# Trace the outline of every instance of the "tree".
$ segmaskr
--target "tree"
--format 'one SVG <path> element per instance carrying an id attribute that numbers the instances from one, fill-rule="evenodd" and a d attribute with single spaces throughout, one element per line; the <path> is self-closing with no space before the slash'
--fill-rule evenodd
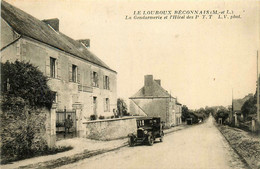
<path id="1" fill-rule="evenodd" d="M 117 100 L 117 104 L 118 114 L 120 116 L 126 116 L 130 114 L 127 112 L 127 105 L 123 99 L 122 98 L 118 98 Z"/>
<path id="2" fill-rule="evenodd" d="M 24 158 L 34 153 L 46 150 L 47 146 L 46 141 L 41 134 L 45 132 L 45 128 L 46 116 L 44 108 L 50 109 L 56 94 L 51 90 L 47 84 L 47 77 L 35 67 L 32 64 L 23 62 L 16 61 L 13 63 L 8 62 L 4 63 L 1 63 L 1 105 L 2 111 L 0 111 L 0 115 L 1 155 L 1 161 L 13 159 L 14 160 Z"/>
<path id="3" fill-rule="evenodd" d="M 218 110 L 215 116 L 215 119 L 218 120 L 220 118 L 222 118 L 222 121 L 225 122 L 225 120 L 229 117 L 229 113 L 228 109 L 224 108 L 222 108 Z"/>
<path id="4" fill-rule="evenodd" d="M 23 62 L 16 61 L 13 63 L 8 62 L 4 63 L 1 63 L 1 94 L 5 99 L 7 101 L 2 103 L 2 109 L 9 109 L 10 107 L 8 100 L 12 99 L 13 97 L 22 99 L 27 102 L 30 107 L 36 107 L 41 108 L 46 107 L 49 109 L 51 108 L 53 101 L 55 97 L 55 92 L 51 91 L 47 83 L 47 78 L 43 74 L 38 68 L 33 66 L 32 64 Z"/>
<path id="5" fill-rule="evenodd" d="M 182 118 L 181 116 L 182 120 L 182 121 L 186 121 L 186 119 L 190 117 L 190 112 L 187 106 L 185 105 L 183 105 L 182 108 Z"/>
<path id="6" fill-rule="evenodd" d="M 251 97 L 245 102 L 241 108 L 242 113 L 244 117 L 244 119 L 247 119 L 248 115 L 256 114 L 257 109 L 256 104 L 257 100 L 256 102 L 257 98 L 256 100 L 256 93 L 255 95 Z"/>

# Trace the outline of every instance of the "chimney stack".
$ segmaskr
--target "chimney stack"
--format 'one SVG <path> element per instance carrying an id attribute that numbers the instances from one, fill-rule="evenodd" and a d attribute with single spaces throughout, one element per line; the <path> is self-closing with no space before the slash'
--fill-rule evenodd
<path id="1" fill-rule="evenodd" d="M 159 79 L 155 79 L 155 82 L 161 86 L 161 80 Z"/>
<path id="2" fill-rule="evenodd" d="M 153 75 L 145 75 L 144 78 L 144 85 L 147 86 L 151 86 L 153 83 Z"/>
<path id="3" fill-rule="evenodd" d="M 59 31 L 59 19 L 57 18 L 55 18 L 51 19 L 41 20 L 47 24 L 49 24 L 55 31 Z"/>
<path id="4" fill-rule="evenodd" d="M 90 39 L 79 39 L 81 40 L 76 40 L 81 43 L 86 47 L 89 48 L 90 46 Z"/>
<path id="5" fill-rule="evenodd" d="M 147 96 L 151 96 L 153 93 L 153 82 L 154 84 L 153 79 L 153 75 L 145 75 L 144 78 L 144 95 Z"/>

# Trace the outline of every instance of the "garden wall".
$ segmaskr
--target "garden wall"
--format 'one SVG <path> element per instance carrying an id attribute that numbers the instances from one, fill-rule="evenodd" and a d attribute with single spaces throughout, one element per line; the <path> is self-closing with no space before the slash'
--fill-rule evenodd
<path id="1" fill-rule="evenodd" d="M 101 140 L 111 140 L 115 139 L 124 138 L 130 133 L 136 132 L 137 128 L 136 119 L 133 117 L 127 117 L 123 118 L 109 119 L 100 120 L 90 121 L 83 123 L 84 128 L 85 130 L 82 136 L 90 139 Z"/>

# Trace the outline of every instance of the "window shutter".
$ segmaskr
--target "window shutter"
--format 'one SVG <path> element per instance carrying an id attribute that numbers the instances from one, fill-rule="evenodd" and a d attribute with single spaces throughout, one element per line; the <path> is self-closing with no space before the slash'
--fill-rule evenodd
<path id="1" fill-rule="evenodd" d="M 108 112 L 110 112 L 110 99 L 108 99 Z"/>
<path id="2" fill-rule="evenodd" d="M 105 79 L 105 75 L 103 75 L 103 89 L 106 89 Z"/>
<path id="3" fill-rule="evenodd" d="M 72 64 L 70 63 L 69 62 L 68 66 L 69 80 L 69 82 L 72 82 Z"/>
<path id="4" fill-rule="evenodd" d="M 97 79 L 96 77 L 97 83 L 97 87 L 99 87 L 99 74 L 97 72 Z"/>
<path id="5" fill-rule="evenodd" d="M 108 86 L 108 90 L 110 90 L 110 79 L 108 75 L 108 83 L 107 81 L 108 85 L 107 83 Z"/>
<path id="6" fill-rule="evenodd" d="M 60 57 L 61 59 L 60 55 L 56 61 L 57 73 L 57 78 L 60 79 L 61 79 L 61 61 Z"/>
<path id="7" fill-rule="evenodd" d="M 115 79 L 111 79 L 112 81 L 110 82 L 110 76 L 109 79 L 109 89 L 112 93 L 112 89 L 111 85 L 114 85 L 112 84 L 113 80 Z M 112 77 L 111 76 L 111 78 L 112 78 Z"/>
<path id="8" fill-rule="evenodd" d="M 93 83 L 93 71 L 90 71 L 91 84 L 92 88 L 94 86 Z"/>
<path id="9" fill-rule="evenodd" d="M 47 55 L 45 67 L 46 69 L 45 70 L 46 76 L 50 77 L 50 57 L 48 56 Z"/>
<path id="10" fill-rule="evenodd" d="M 57 91 L 56 95 L 57 93 L 57 104 L 60 105 L 61 103 L 61 96 Z"/>
<path id="11" fill-rule="evenodd" d="M 77 81 L 80 85 L 81 81 L 81 80 L 80 77 L 81 79 L 80 73 L 80 69 L 78 65 L 77 70 Z"/>
<path id="12" fill-rule="evenodd" d="M 104 98 L 103 101 L 104 105 L 103 103 L 104 108 L 104 112 L 108 111 L 106 109 L 106 98 Z"/>

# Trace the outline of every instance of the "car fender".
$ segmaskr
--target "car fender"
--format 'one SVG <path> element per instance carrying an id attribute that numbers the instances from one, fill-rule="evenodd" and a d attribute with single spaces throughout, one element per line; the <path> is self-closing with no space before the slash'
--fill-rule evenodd
<path id="1" fill-rule="evenodd" d="M 129 135 L 128 133 L 128 137 L 132 137 L 136 138 L 136 135 L 134 133 L 130 133 Z"/>

